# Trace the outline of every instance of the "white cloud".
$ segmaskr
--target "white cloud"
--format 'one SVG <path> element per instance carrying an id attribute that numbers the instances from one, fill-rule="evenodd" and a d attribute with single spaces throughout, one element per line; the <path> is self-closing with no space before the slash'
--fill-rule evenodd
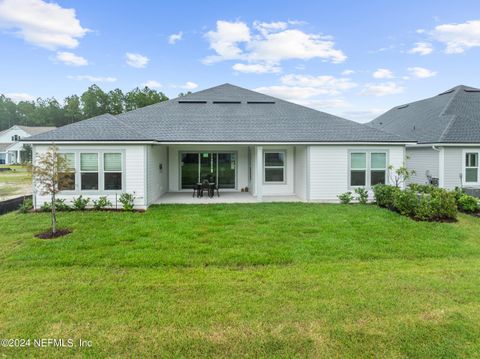
<path id="1" fill-rule="evenodd" d="M 354 72 L 356 71 L 349 69 L 342 71 L 341 75 L 346 76 L 356 73 Z"/>
<path id="2" fill-rule="evenodd" d="M 411 75 L 417 78 L 427 78 L 435 76 L 438 73 L 436 72 L 425 68 L 419 67 L 411 67 L 407 69 Z"/>
<path id="3" fill-rule="evenodd" d="M 143 87 L 147 87 L 151 89 L 154 89 L 162 87 L 162 85 L 157 81 L 153 80 L 149 80 L 141 85 Z"/>
<path id="4" fill-rule="evenodd" d="M 421 34 L 425 33 L 427 31 L 424 29 L 418 29 L 417 28 L 416 33 Z"/>
<path id="5" fill-rule="evenodd" d="M 244 57 L 241 50 L 238 45 L 242 42 L 249 42 L 251 39 L 249 26 L 242 22 L 229 22 L 220 20 L 216 22 L 217 27 L 216 31 L 210 31 L 205 34 L 205 36 L 208 40 L 210 44 L 210 48 L 214 50 L 217 55 L 210 56 L 204 59 L 204 63 L 208 64 L 220 61 L 228 60 L 243 59 Z"/>
<path id="6" fill-rule="evenodd" d="M 88 65 L 88 61 L 83 57 L 75 55 L 74 53 L 68 52 L 57 52 L 56 56 L 56 60 L 60 61 L 66 64 L 66 65 L 75 66 L 84 66 Z"/>
<path id="7" fill-rule="evenodd" d="M 417 42 L 413 48 L 408 51 L 409 53 L 422 55 L 427 55 L 433 52 L 433 48 L 431 43 L 425 42 Z"/>
<path id="8" fill-rule="evenodd" d="M 103 77 L 99 76 L 83 75 L 78 75 L 72 76 L 74 75 L 70 75 L 66 78 L 73 80 L 81 81 L 98 82 L 109 82 L 109 83 L 118 81 L 117 80 L 117 78 L 113 77 Z"/>
<path id="9" fill-rule="evenodd" d="M 199 85 L 193 82 L 189 81 L 188 80 L 185 84 L 179 85 L 175 85 L 177 84 L 170 85 L 170 87 L 175 88 L 179 88 L 187 90 L 192 90 L 196 89 Z"/>
<path id="10" fill-rule="evenodd" d="M 298 24 L 294 22 L 274 22 L 268 23 L 254 22 L 252 30 L 245 22 L 217 21 L 216 30 L 207 32 L 205 36 L 209 42 L 211 49 L 215 51 L 215 55 L 207 56 L 202 62 L 209 64 L 222 61 L 233 60 L 245 61 L 251 64 L 258 64 L 272 66 L 278 66 L 282 61 L 295 59 L 302 60 L 317 58 L 335 63 L 339 63 L 345 61 L 347 57 L 341 50 L 336 49 L 331 37 L 318 34 L 310 34 L 290 27 Z"/>
<path id="11" fill-rule="evenodd" d="M 371 108 L 369 109 L 349 110 L 341 113 L 341 116 L 350 120 L 357 121 L 355 122 L 365 123 L 370 121 L 377 117 L 388 110 L 389 109 L 383 108 Z"/>
<path id="12" fill-rule="evenodd" d="M 21 101 L 35 101 L 35 97 L 27 93 L 6 93 L 5 96 L 13 101 L 17 103 Z"/>
<path id="13" fill-rule="evenodd" d="M 173 45 L 174 44 L 179 41 L 182 40 L 183 34 L 183 33 L 181 30 L 180 32 L 175 34 L 171 34 L 168 39 L 168 43 Z"/>
<path id="14" fill-rule="evenodd" d="M 331 76 L 317 76 L 293 74 L 286 74 L 279 79 L 281 83 L 277 85 L 260 87 L 254 90 L 276 97 L 302 105 L 322 110 L 329 109 L 345 108 L 349 106 L 349 102 L 338 96 L 347 91 L 359 85 L 346 78 L 338 78 Z"/>
<path id="15" fill-rule="evenodd" d="M 431 34 L 436 40 L 445 44 L 446 46 L 445 52 L 448 54 L 453 54 L 462 53 L 470 48 L 480 46 L 480 20 L 472 20 L 464 23 L 456 24 L 445 24 L 436 26 Z"/>
<path id="16" fill-rule="evenodd" d="M 363 90 L 359 93 L 362 95 L 385 96 L 388 95 L 399 94 L 404 91 L 404 87 L 394 82 L 386 82 L 382 83 L 369 83 L 365 84 Z"/>
<path id="17" fill-rule="evenodd" d="M 254 73 L 258 74 L 265 73 L 277 73 L 281 71 L 280 67 L 274 65 L 268 64 L 249 64 L 237 63 L 232 66 L 232 68 L 236 71 L 244 73 Z"/>
<path id="18" fill-rule="evenodd" d="M 8 29 L 12 29 L 17 36 L 34 45 L 52 50 L 60 48 L 77 48 L 80 39 L 90 30 L 81 26 L 74 9 L 63 8 L 59 5 L 55 3 L 38 0 L 5 0 L 0 2 L 0 28 Z"/>
<path id="19" fill-rule="evenodd" d="M 146 67 L 146 66 L 150 60 L 149 58 L 140 54 L 136 53 L 126 53 L 126 62 L 129 66 L 137 68 L 142 68 Z"/>
<path id="20" fill-rule="evenodd" d="M 383 68 L 380 68 L 373 72 L 373 77 L 377 79 L 389 79 L 394 78 L 393 72 L 391 70 Z"/>
<path id="21" fill-rule="evenodd" d="M 281 79 L 282 84 L 289 86 L 297 86 L 305 88 L 313 88 L 316 90 L 316 94 L 325 94 L 334 95 L 339 93 L 353 88 L 358 85 L 349 79 L 343 78 L 336 78 L 332 76 L 317 76 L 303 75 L 287 74 L 289 75 L 282 76 Z"/>

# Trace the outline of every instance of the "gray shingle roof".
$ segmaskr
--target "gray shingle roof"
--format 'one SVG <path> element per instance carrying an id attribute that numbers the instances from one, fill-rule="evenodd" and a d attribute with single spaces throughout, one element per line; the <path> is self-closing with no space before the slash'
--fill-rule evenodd
<path id="1" fill-rule="evenodd" d="M 396 107 L 370 122 L 369 126 L 402 136 L 405 136 L 420 143 L 480 143 L 480 89 L 460 85 L 433 97 Z"/>
<path id="2" fill-rule="evenodd" d="M 225 84 L 188 95 L 135 110 L 116 116 L 104 115 L 62 127 L 52 132 L 31 137 L 30 140 L 41 141 L 88 141 L 102 140 L 106 141 L 125 140 L 150 140 L 162 142 L 406 142 L 404 138 L 354 122 L 229 84 Z"/>
<path id="3" fill-rule="evenodd" d="M 55 127 L 42 127 L 26 126 L 18 125 L 18 127 L 22 129 L 27 133 L 30 135 L 34 135 L 50 131 L 51 131 L 57 128 Z"/>

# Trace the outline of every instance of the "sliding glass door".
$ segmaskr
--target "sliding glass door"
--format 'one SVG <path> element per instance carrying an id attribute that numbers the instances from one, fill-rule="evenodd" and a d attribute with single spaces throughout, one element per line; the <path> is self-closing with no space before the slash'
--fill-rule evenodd
<path id="1" fill-rule="evenodd" d="M 233 152 L 185 152 L 181 154 L 181 189 L 192 189 L 196 184 L 206 180 L 213 181 L 218 184 L 219 188 L 236 189 L 236 154 Z"/>

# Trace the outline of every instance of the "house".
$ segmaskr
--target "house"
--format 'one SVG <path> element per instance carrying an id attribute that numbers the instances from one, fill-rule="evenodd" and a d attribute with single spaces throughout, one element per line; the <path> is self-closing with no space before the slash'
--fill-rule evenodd
<path id="1" fill-rule="evenodd" d="M 31 136 L 53 130 L 56 127 L 35 127 L 15 125 L 10 128 L 0 132 L 0 164 L 17 164 L 22 163 L 22 157 L 23 144 L 20 140 Z"/>
<path id="2" fill-rule="evenodd" d="M 390 175 L 388 166 L 400 167 L 404 164 L 406 140 L 402 137 L 292 103 L 229 84 L 219 86 L 114 116 L 106 114 L 65 126 L 30 138 L 34 154 L 44 153 L 53 142 L 70 162 L 75 174 L 72 186 L 63 190 L 60 196 L 68 200 L 83 195 L 95 199 L 106 194 L 113 203 L 121 192 L 134 193 L 136 208 L 145 208 L 154 203 L 160 203 L 173 192 L 192 200 L 193 189 L 199 181 L 211 176 L 220 188 L 220 196 L 236 193 L 256 201 L 267 201 L 274 197 L 311 201 L 338 202 L 338 194 L 360 187 L 370 188 L 377 183 L 388 183 Z M 34 203 L 37 208 L 49 198 L 34 193 Z"/>
<path id="3" fill-rule="evenodd" d="M 480 188 L 479 160 L 480 152 L 480 89 L 461 85 L 430 98 L 402 105 L 394 108 L 369 123 L 371 127 L 409 138 L 418 143 L 406 145 L 407 167 L 417 172 L 410 180 L 414 183 L 438 183 L 440 187 L 451 189 L 457 187 Z"/>

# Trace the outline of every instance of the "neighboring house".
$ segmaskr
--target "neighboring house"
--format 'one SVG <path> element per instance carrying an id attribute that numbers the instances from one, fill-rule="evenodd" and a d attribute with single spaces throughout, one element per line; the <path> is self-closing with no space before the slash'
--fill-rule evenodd
<path id="1" fill-rule="evenodd" d="M 415 140 L 417 144 L 408 145 L 406 149 L 407 153 L 407 168 L 417 171 L 410 181 L 414 183 L 438 183 L 440 187 L 451 189 L 458 187 L 467 187 L 480 188 L 479 158 L 480 154 L 480 89 L 464 86 L 457 86 L 436 96 L 396 107 L 390 110 L 368 124 L 372 127 Z"/>
<path id="2" fill-rule="evenodd" d="M 50 132 L 34 136 L 27 141 L 33 144 L 34 154 L 44 153 L 53 142 L 65 154 L 75 172 L 73 185 L 60 195 L 68 200 L 83 195 L 95 199 L 105 194 L 112 200 L 121 192 L 135 193 L 136 208 L 145 208 L 158 201 L 168 192 L 186 192 L 191 198 L 194 185 L 211 175 L 219 185 L 221 194 L 229 191 L 238 192 L 246 190 L 259 201 L 267 200 L 273 196 L 291 196 L 304 201 L 338 201 L 337 195 L 358 187 L 370 188 L 377 183 L 388 183 L 390 175 L 388 166 L 400 167 L 404 163 L 406 139 L 341 118 L 225 83 L 219 86 L 115 116 L 107 114 L 64 126 Z M 34 194 L 34 203 L 37 208 L 49 198 Z"/>
<path id="3" fill-rule="evenodd" d="M 34 135 L 43 133 L 55 129 L 55 127 L 34 127 L 15 125 L 10 128 L 0 132 L 0 164 L 19 164 L 23 161 L 21 157 L 24 143 L 18 141 Z"/>

